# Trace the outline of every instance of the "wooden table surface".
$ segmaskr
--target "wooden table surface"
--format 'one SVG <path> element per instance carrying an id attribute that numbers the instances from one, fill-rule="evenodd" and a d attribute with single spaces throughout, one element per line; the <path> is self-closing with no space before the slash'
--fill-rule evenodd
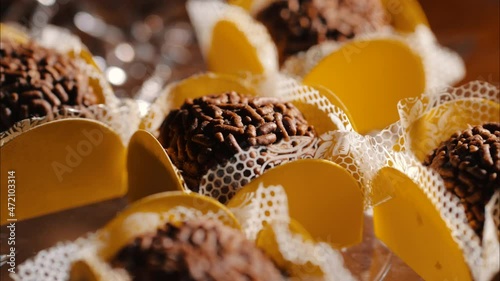
<path id="1" fill-rule="evenodd" d="M 463 58 L 466 64 L 467 74 L 465 78 L 461 83 L 474 80 L 484 80 L 499 86 L 499 60 L 500 44 L 499 17 L 500 5 L 498 0 L 420 0 L 429 20 L 431 27 L 442 44 L 458 52 Z M 65 230 L 55 230 L 61 224 L 55 223 L 60 219 L 56 214 L 53 218 L 35 219 L 29 226 L 21 222 L 18 234 L 20 239 L 25 239 L 26 243 L 30 244 L 30 249 L 24 249 L 19 257 L 19 261 L 31 256 L 38 251 L 55 243 L 62 236 L 66 239 L 73 239 L 85 233 L 96 229 L 101 226 L 117 212 L 125 204 L 119 200 L 106 207 L 95 206 L 93 212 L 87 212 L 86 218 L 92 223 L 84 224 L 67 221 Z M 393 257 L 391 267 L 385 279 L 390 281 L 401 280 L 422 280 L 397 257 Z M 357 254 L 362 255 L 374 249 L 365 249 L 361 248 Z M 9 0 L 1 0 L 2 4 L 2 13 Z M 2 280 L 8 280 L 6 275 L 2 272 Z M 33 236 L 34 228 L 40 230 Z M 3 233 L 6 228 L 2 228 Z M 96 207 L 99 211 L 95 212 Z"/>
<path id="2" fill-rule="evenodd" d="M 477 80 L 483 80 L 499 86 L 500 80 L 499 76 L 500 52 L 500 24 L 499 20 L 500 6 L 500 1 L 496 0 L 419 0 L 429 20 L 431 27 L 441 44 L 454 50 L 460 54 L 466 63 L 467 74 L 465 78 L 462 82 Z"/>

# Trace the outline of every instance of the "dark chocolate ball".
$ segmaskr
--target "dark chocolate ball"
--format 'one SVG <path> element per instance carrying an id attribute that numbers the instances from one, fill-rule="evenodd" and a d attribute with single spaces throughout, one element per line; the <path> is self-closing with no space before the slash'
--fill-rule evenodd
<path id="1" fill-rule="evenodd" d="M 190 189 L 197 192 L 202 176 L 206 174 L 209 169 L 228 160 L 237 153 L 252 146 L 267 146 L 283 140 L 287 140 L 292 136 L 315 136 L 314 128 L 308 124 L 298 109 L 292 103 L 283 103 L 274 98 L 246 96 L 235 92 L 229 92 L 219 95 L 211 95 L 187 100 L 180 109 L 172 110 L 161 126 L 159 139 L 174 164 L 182 173 L 185 181 Z"/>
<path id="2" fill-rule="evenodd" d="M 479 236 L 482 236 L 482 232 L 485 218 L 485 206 L 491 198 L 495 191 L 500 189 L 500 123 L 489 123 L 487 124 L 475 126 L 460 132 L 455 133 L 449 140 L 443 142 L 425 159 L 424 164 L 431 167 L 439 173 L 445 182 L 446 189 L 459 197 L 461 202 L 464 206 L 469 223 Z"/>
<path id="3" fill-rule="evenodd" d="M 92 88 L 89 84 L 89 77 L 80 71 L 74 60 L 68 56 L 40 46 L 33 42 L 21 43 L 3 39 L 0 43 L 0 82 L 0 132 L 8 129 L 15 123 L 24 119 L 35 117 L 42 117 L 53 118 L 55 112 L 70 108 L 81 109 L 96 103 L 97 99 Z"/>
<path id="4" fill-rule="evenodd" d="M 265 25 L 278 48 L 281 64 L 286 58 L 299 52 L 304 51 L 317 44 L 327 40 L 344 41 L 352 38 L 359 34 L 376 31 L 387 25 L 386 13 L 380 0 L 279 0 L 274 2 L 257 14 L 256 18 Z"/>
<path id="5" fill-rule="evenodd" d="M 130 274 L 133 280 L 147 281 L 182 280 L 198 281 L 205 280 L 223 281 L 252 280 L 256 281 L 263 280 L 284 280 L 280 272 L 271 260 L 240 232 L 236 230 L 223 225 L 216 221 L 188 221 L 179 226 L 169 223 L 155 233 L 138 237 L 128 245 L 121 249 L 112 261 L 112 266 L 126 269 Z"/>

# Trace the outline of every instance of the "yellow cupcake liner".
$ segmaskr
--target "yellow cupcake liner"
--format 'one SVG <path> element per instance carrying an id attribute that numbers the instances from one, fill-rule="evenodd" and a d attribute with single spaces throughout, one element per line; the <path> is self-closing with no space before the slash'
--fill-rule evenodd
<path id="1" fill-rule="evenodd" d="M 44 272 L 58 272 L 57 276 L 51 276 L 52 280 L 129 280 L 128 273 L 122 269 L 112 268 L 109 263 L 119 250 L 137 236 L 153 232 L 167 222 L 178 223 L 195 219 L 221 220 L 227 226 L 242 230 L 244 234 L 268 255 L 281 269 L 286 271 L 295 280 L 311 280 L 315 278 L 322 280 L 354 280 L 349 271 L 344 268 L 341 254 L 323 242 L 317 242 L 311 234 L 295 220 L 289 217 L 287 196 L 283 186 L 265 186 L 261 183 L 255 190 L 260 195 L 265 194 L 269 197 L 252 197 L 253 202 L 261 207 L 253 210 L 255 216 L 246 217 L 249 205 L 226 207 L 213 199 L 199 195 L 176 192 L 163 192 L 142 199 L 131 205 L 105 226 L 94 234 L 44 250 L 36 256 L 20 265 L 17 273 L 12 276 L 17 281 L 29 276 L 44 281 Z M 259 227 L 256 235 L 248 235 L 254 233 L 255 227 Z M 271 206 L 267 203 L 275 203 Z"/>
<path id="2" fill-rule="evenodd" d="M 466 129 L 468 126 L 500 121 L 500 91 L 493 85 L 476 81 L 457 88 L 449 88 L 427 93 L 419 97 L 404 100 L 399 103 L 400 121 L 373 137 L 373 141 L 384 156 L 377 173 L 370 179 L 372 193 L 376 196 L 391 199 L 374 206 L 374 223 L 376 236 L 426 280 L 490 280 L 499 270 L 498 255 L 493 253 L 491 249 L 498 249 L 498 229 L 499 225 L 498 212 L 498 191 L 486 208 L 486 220 L 482 243 L 477 235 L 469 225 L 464 210 L 457 197 L 447 191 L 443 181 L 437 173 L 421 164 L 425 156 L 454 133 Z"/>

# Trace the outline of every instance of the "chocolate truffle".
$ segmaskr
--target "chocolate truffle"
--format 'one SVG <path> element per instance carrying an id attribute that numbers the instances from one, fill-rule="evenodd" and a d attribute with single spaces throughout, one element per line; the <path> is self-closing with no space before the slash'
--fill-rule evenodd
<path id="1" fill-rule="evenodd" d="M 182 172 L 187 185 L 191 190 L 198 192 L 201 179 L 209 169 L 228 160 L 237 153 L 252 146 L 266 146 L 274 144 L 282 140 L 287 140 L 292 136 L 315 136 L 314 128 L 308 124 L 298 109 L 290 103 L 281 103 L 275 98 L 246 96 L 235 92 L 229 92 L 219 95 L 210 95 L 195 99 L 187 99 L 180 109 L 172 110 L 161 126 L 159 139 L 172 161 Z"/>
<path id="2" fill-rule="evenodd" d="M 500 189 L 500 123 L 489 123 L 482 125 L 474 126 L 462 132 L 457 132 L 448 140 L 443 142 L 425 159 L 424 164 L 431 167 L 439 173 L 445 182 L 446 189 L 459 197 L 465 209 L 467 218 L 471 226 L 480 237 L 482 234 L 485 216 L 485 206 L 491 198 L 495 191 Z"/>
<path id="3" fill-rule="evenodd" d="M 0 132 L 8 129 L 15 123 L 24 119 L 35 117 L 42 117 L 53 118 L 55 112 L 70 108 L 81 109 L 96 103 L 97 98 L 89 84 L 89 77 L 80 71 L 73 59 L 68 56 L 40 46 L 33 42 L 21 43 L 3 39 L 0 43 L 0 124 Z"/>
<path id="4" fill-rule="evenodd" d="M 138 237 L 128 245 L 121 249 L 111 262 L 112 266 L 126 269 L 130 274 L 133 280 L 149 281 L 178 280 L 190 280 L 194 281 L 203 280 L 227 281 L 248 280 L 284 280 L 280 272 L 269 258 L 262 253 L 251 241 L 247 240 L 241 232 L 223 225 L 217 221 L 188 221 L 179 226 L 169 223 L 155 233 Z"/>
<path id="5" fill-rule="evenodd" d="M 265 25 L 278 48 L 281 64 L 286 58 L 299 52 L 304 51 L 315 45 L 328 40 L 342 41 L 354 38 L 356 35 L 379 30 L 388 23 L 385 12 L 380 0 L 277 0 L 256 14 L 256 18 Z"/>

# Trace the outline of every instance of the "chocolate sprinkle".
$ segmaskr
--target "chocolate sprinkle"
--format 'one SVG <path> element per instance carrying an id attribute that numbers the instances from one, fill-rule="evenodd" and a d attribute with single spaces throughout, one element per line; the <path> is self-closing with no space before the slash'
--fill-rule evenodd
<path id="1" fill-rule="evenodd" d="M 40 46 L 33 42 L 24 44 L 2 39 L 0 45 L 0 132 L 8 129 L 15 123 L 24 119 L 35 117 L 46 117 L 52 120 L 55 112 L 70 109 L 82 109 L 96 103 L 97 98 L 89 84 L 89 78 L 81 72 L 70 57 Z"/>
<path id="2" fill-rule="evenodd" d="M 235 154 L 252 146 L 267 146 L 283 140 L 287 140 L 292 136 L 315 136 L 314 128 L 310 126 L 296 107 L 290 103 L 281 103 L 276 99 L 261 97 L 251 97 L 242 95 L 235 92 L 230 92 L 219 95 L 211 95 L 185 101 L 181 108 L 170 112 L 161 127 L 159 139 L 174 164 L 183 172 L 183 176 L 189 188 L 194 191 L 198 191 L 201 178 L 211 168 L 228 160 Z"/>
<path id="3" fill-rule="evenodd" d="M 178 280 L 190 280 L 195 281 L 207 280 L 226 281 L 251 280 L 255 281 L 264 280 L 284 280 L 283 276 L 270 259 L 266 256 L 251 242 L 245 238 L 243 234 L 216 221 L 190 221 L 178 226 L 168 222 L 163 228 L 158 229 L 156 233 L 137 237 L 128 245 L 121 249 L 111 262 L 112 266 L 126 269 L 130 274 L 133 280 L 149 281 Z"/>
<path id="4" fill-rule="evenodd" d="M 352 38 L 359 34 L 376 31 L 387 25 L 386 15 L 380 0 L 277 0 L 257 14 L 256 18 L 266 26 L 279 50 L 280 56 L 280 63 L 283 63 L 286 58 L 299 52 L 304 51 L 317 44 L 327 40 L 344 41 Z"/>
<path id="5" fill-rule="evenodd" d="M 500 189 L 500 123 L 489 123 L 481 126 L 475 126 L 464 131 L 455 133 L 450 139 L 444 142 L 425 159 L 424 164 L 431 167 L 441 175 L 445 182 L 445 186 L 447 190 L 458 196 L 465 209 L 467 218 L 471 226 L 481 238 L 484 222 L 485 206 L 491 198 L 495 191 Z"/>

